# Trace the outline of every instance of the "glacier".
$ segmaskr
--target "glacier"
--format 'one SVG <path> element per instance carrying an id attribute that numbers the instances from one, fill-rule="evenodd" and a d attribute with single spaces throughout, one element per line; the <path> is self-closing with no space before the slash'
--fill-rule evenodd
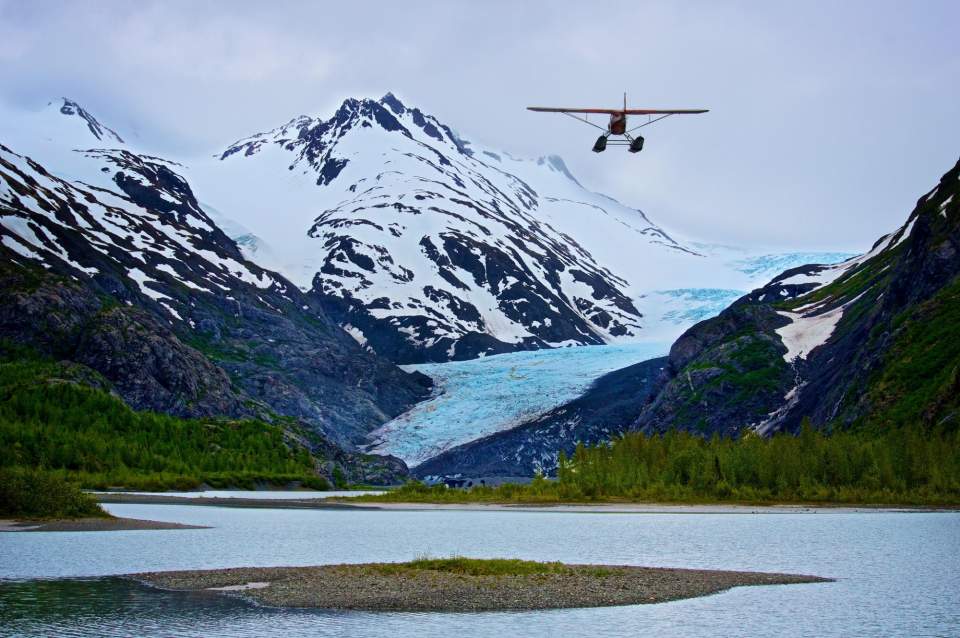
<path id="1" fill-rule="evenodd" d="M 518 425 L 578 396 L 603 374 L 646 360 L 666 355 L 671 343 L 663 341 L 573 347 L 509 353 L 462 361 L 402 366 L 407 371 L 418 371 L 431 377 L 435 383 L 433 396 L 371 433 L 367 452 L 396 455 L 412 467 L 452 447 Z"/>

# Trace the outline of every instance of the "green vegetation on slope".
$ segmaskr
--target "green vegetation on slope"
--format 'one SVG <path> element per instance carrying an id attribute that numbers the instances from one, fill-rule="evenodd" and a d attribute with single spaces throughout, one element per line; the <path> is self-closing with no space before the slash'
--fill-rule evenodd
<path id="1" fill-rule="evenodd" d="M 0 468 L 0 515 L 20 519 L 39 519 L 93 517 L 109 517 L 92 496 L 85 493 L 77 485 L 49 472 L 24 468 Z"/>
<path id="2" fill-rule="evenodd" d="M 700 357 L 683 369 L 679 376 L 680 382 L 675 386 L 679 408 L 673 418 L 674 423 L 681 424 L 695 423 L 697 431 L 704 432 L 707 428 L 706 420 L 699 416 L 706 404 L 714 406 L 716 411 L 723 413 L 732 410 L 758 410 L 750 407 L 761 397 L 770 394 L 780 395 L 784 377 L 790 373 L 776 343 L 757 331 L 742 331 L 730 339 L 721 347 L 709 352 L 707 357 Z M 724 396 L 723 404 L 718 406 L 717 395 Z M 761 409 L 758 414 L 766 414 Z"/>
<path id="3" fill-rule="evenodd" d="M 960 277 L 956 279 L 930 299 L 904 313 L 894 320 L 895 339 L 884 358 L 885 366 L 870 378 L 867 397 L 871 410 L 865 422 L 875 427 L 900 426 L 911 423 L 922 423 L 930 425 L 952 422 L 955 428 L 960 417 L 960 314 Z"/>
<path id="4" fill-rule="evenodd" d="M 571 459 L 561 458 L 557 482 L 538 478 L 528 485 L 503 485 L 493 488 L 482 486 L 464 490 L 413 483 L 384 495 L 357 498 L 365 501 L 432 502 L 564 502 L 619 500 L 671 502 L 748 502 L 752 503 L 801 502 L 929 505 L 954 505 L 960 503 L 960 430 L 893 428 L 881 433 L 864 430 L 839 431 L 829 436 L 806 425 L 798 436 L 779 434 L 766 439 L 750 434 L 737 439 L 714 437 L 710 439 L 679 431 L 651 436 L 633 432 L 608 444 L 578 448 Z"/>
<path id="5" fill-rule="evenodd" d="M 120 486 L 143 489 L 186 489 L 205 483 L 215 486 L 252 487 L 255 482 L 285 483 L 298 480 L 311 487 L 325 489 L 326 481 L 314 473 L 313 459 L 305 448 L 286 439 L 279 427 L 255 420 L 205 419 L 184 419 L 161 414 L 133 411 L 119 398 L 103 389 L 110 385 L 85 366 L 27 357 L 20 351 L 15 358 L 0 360 L 0 467 L 42 468 L 77 480 L 88 487 Z"/>

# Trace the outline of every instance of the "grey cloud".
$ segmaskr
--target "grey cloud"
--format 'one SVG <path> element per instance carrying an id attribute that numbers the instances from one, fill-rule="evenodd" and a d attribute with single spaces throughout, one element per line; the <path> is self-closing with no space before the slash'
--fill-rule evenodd
<path id="1" fill-rule="evenodd" d="M 858 249 L 901 222 L 917 195 L 955 161 L 960 144 L 960 46 L 953 30 L 960 21 L 960 6 L 953 2 L 740 3 L 736 2 L 509 3 L 121 2 L 0 2 L 0 98 L 26 108 L 38 108 L 54 95 L 71 95 L 107 122 L 161 152 L 186 156 L 214 151 L 237 138 L 277 125 L 300 113 L 327 114 L 347 95 L 380 95 L 389 90 L 441 118 L 469 138 L 521 155 L 561 154 L 582 183 L 644 209 L 665 227 L 708 240 L 786 247 Z M 525 112 L 527 104 L 615 104 L 626 89 L 634 105 L 710 107 L 712 113 L 698 118 L 673 118 L 648 129 L 648 147 L 641 155 L 591 153 L 592 131 L 567 119 Z"/>

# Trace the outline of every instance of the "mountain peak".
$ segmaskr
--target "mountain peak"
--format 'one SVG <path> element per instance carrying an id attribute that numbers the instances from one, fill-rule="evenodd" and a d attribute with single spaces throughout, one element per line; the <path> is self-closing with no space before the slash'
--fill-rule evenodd
<path id="1" fill-rule="evenodd" d="M 255 155 L 266 145 L 278 145 L 289 151 L 303 152 L 310 164 L 320 168 L 319 185 L 325 185 L 334 179 L 350 159 L 337 154 L 336 149 L 342 146 L 350 132 L 361 130 L 381 130 L 391 134 L 402 135 L 420 146 L 412 150 L 419 152 L 426 148 L 435 153 L 440 164 L 449 165 L 449 159 L 445 156 L 452 151 L 468 157 L 474 156 L 469 142 L 460 138 L 454 131 L 433 116 L 402 103 L 391 91 L 379 99 L 346 97 L 330 118 L 300 116 L 277 128 L 238 140 L 218 156 L 222 160 L 239 153 L 247 157 Z"/>
<path id="2" fill-rule="evenodd" d="M 56 108 L 61 115 L 69 117 L 76 117 L 83 121 L 90 132 L 98 141 L 115 142 L 122 144 L 126 142 L 112 129 L 102 124 L 91 114 L 87 111 L 75 101 L 66 97 L 62 97 L 51 101 L 48 105 L 48 109 Z"/>
<path id="3" fill-rule="evenodd" d="M 388 107 L 397 114 L 403 114 L 407 110 L 404 104 L 391 92 L 388 92 L 378 101 L 382 104 Z"/>

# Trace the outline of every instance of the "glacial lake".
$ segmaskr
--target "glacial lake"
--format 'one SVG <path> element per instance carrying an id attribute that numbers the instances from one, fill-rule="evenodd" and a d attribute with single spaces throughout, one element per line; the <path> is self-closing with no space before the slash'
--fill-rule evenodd
<path id="1" fill-rule="evenodd" d="M 3 635 L 42 636 L 401 636 L 705 636 L 763 635 L 828 636 L 870 635 L 960 636 L 960 512 L 867 512 L 846 510 L 787 513 L 582 513 L 539 511 L 381 511 L 250 509 L 180 505 L 107 505 L 115 515 L 214 526 L 210 529 L 188 530 L 0 534 L 0 630 Z M 707 597 L 654 605 L 533 612 L 461 613 L 360 613 L 269 609 L 207 593 L 161 592 L 108 576 L 135 571 L 406 560 L 422 555 L 504 556 L 573 562 L 792 572 L 834 577 L 834 583 L 739 588 Z"/>

